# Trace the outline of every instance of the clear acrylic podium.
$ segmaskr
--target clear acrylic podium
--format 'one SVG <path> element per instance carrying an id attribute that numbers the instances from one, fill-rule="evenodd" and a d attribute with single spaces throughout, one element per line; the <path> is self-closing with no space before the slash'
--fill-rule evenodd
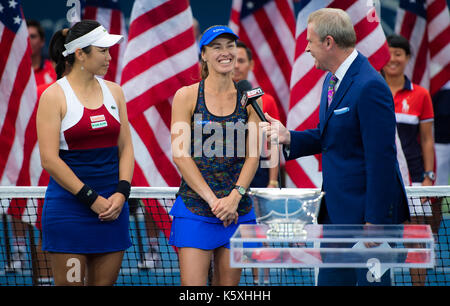
<path id="1" fill-rule="evenodd" d="M 230 246 L 231 266 L 238 268 L 268 268 L 333 267 L 369 268 L 377 265 L 385 269 L 396 267 L 413 268 L 433 268 L 435 263 L 434 240 L 430 225 L 317 225 L 317 219 L 320 201 L 324 194 L 320 191 L 296 189 L 259 189 L 249 192 L 255 204 L 255 210 L 259 224 L 253 225 L 240 225 L 230 240 Z"/>
<path id="2" fill-rule="evenodd" d="M 435 262 L 434 245 L 434 239 L 429 225 L 328 225 L 308 224 L 303 228 L 304 232 L 297 234 L 288 226 L 273 236 L 268 224 L 258 224 L 256 225 L 241 225 L 230 240 L 231 266 L 242 268 L 254 267 L 265 268 L 333 267 L 367 268 L 376 263 L 386 268 L 400 267 L 415 268 L 432 268 Z"/>

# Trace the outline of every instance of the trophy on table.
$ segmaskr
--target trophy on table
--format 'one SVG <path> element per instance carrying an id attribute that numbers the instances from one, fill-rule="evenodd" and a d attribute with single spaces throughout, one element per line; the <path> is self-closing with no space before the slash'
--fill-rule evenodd
<path id="1" fill-rule="evenodd" d="M 367 268 L 372 269 L 377 276 L 382 275 L 388 268 L 433 268 L 435 263 L 434 240 L 430 225 L 408 224 L 380 224 L 376 225 L 354 224 L 317 224 L 320 204 L 325 192 L 315 189 L 264 189 L 252 189 L 249 193 L 253 200 L 258 224 L 241 224 L 231 238 L 230 243 L 231 266 L 238 268 L 254 267 L 259 268 L 287 268 L 336 267 Z"/>
<path id="2" fill-rule="evenodd" d="M 258 224 L 268 224 L 267 236 L 274 238 L 306 237 L 307 234 L 305 228 L 307 224 L 317 223 L 317 218 L 319 210 L 320 202 L 325 192 L 313 190 L 303 190 L 299 189 L 291 190 L 286 190 L 282 193 L 276 193 L 274 189 L 261 190 L 250 191 L 250 195 L 254 201 Z"/>

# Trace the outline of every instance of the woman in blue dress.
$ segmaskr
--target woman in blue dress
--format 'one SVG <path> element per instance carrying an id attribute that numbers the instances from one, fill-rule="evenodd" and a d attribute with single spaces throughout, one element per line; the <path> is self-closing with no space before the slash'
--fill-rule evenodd
<path id="1" fill-rule="evenodd" d="M 255 223 L 255 216 L 251 199 L 246 193 L 256 171 L 259 161 L 257 127 L 259 120 L 254 110 L 240 104 L 240 95 L 232 78 L 232 74 L 236 59 L 236 35 L 226 26 L 212 26 L 204 32 L 199 45 L 201 53 L 202 80 L 198 83 L 178 89 L 173 101 L 171 131 L 173 160 L 183 176 L 178 196 L 170 213 L 173 217 L 169 243 L 178 248 L 181 279 L 181 285 L 206 285 L 211 258 L 214 258 L 213 285 L 239 285 L 241 269 L 230 268 L 229 240 L 241 223 Z"/>
<path id="2" fill-rule="evenodd" d="M 57 64 L 58 81 L 47 89 L 41 96 L 37 114 L 37 130 L 42 167 L 51 175 L 45 198 L 42 216 L 42 232 L 43 250 L 49 251 L 55 285 L 113 285 L 117 278 L 121 265 L 124 252 L 131 244 L 129 233 L 128 206 L 127 201 L 129 195 L 134 163 L 134 156 L 124 97 L 122 90 L 119 85 L 96 77 L 105 75 L 110 61 L 109 48 L 123 39 L 121 35 L 111 35 L 96 21 L 84 20 L 75 24 L 72 28 L 55 33 L 50 44 L 52 51 L 61 54 Z M 67 64 L 71 70 L 66 76 L 62 77 Z"/>

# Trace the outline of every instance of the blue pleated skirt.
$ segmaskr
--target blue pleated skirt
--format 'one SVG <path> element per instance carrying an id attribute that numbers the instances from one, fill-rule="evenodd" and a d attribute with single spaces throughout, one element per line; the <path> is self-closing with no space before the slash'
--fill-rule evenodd
<path id="1" fill-rule="evenodd" d="M 88 254 L 89 253 L 105 253 L 125 250 L 131 246 L 131 241 L 129 231 L 129 211 L 127 202 L 123 205 L 122 212 L 115 221 L 100 221 L 97 214 L 84 204 L 78 201 L 75 196 L 62 187 L 51 178 L 45 196 L 42 217 L 42 249 L 51 252 Z M 83 150 L 60 150 L 60 156 L 83 182 L 95 190 L 103 197 L 107 198 L 115 192 L 118 181 L 118 147 Z"/>
<path id="2" fill-rule="evenodd" d="M 170 236 L 169 240 L 169 244 L 178 247 L 189 247 L 207 250 L 211 250 L 222 247 L 230 248 L 230 239 L 237 229 L 240 224 L 256 224 L 256 217 L 253 208 L 250 212 L 243 216 L 239 216 L 237 224 L 233 223 L 226 227 L 223 225 L 223 221 L 215 217 L 208 217 L 196 215 L 187 209 L 181 197 L 178 196 L 170 212 L 173 217 Z"/>

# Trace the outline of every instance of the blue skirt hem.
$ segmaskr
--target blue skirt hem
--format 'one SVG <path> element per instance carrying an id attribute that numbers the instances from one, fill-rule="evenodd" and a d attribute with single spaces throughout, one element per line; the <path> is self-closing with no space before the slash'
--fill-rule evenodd
<path id="1" fill-rule="evenodd" d="M 253 210 L 247 214 L 238 218 L 237 224 L 233 223 L 225 227 L 220 219 L 216 218 L 200 216 L 193 213 L 186 208 L 180 196 L 177 198 L 169 214 L 173 216 L 169 241 L 169 245 L 180 247 L 188 247 L 206 250 L 211 250 L 223 247 L 230 248 L 230 240 L 240 224 L 256 224 L 256 218 Z"/>
<path id="2" fill-rule="evenodd" d="M 108 253 L 121 251 L 125 251 L 133 245 L 131 243 L 127 246 L 114 248 L 104 249 L 98 249 L 92 250 L 94 249 L 83 250 L 63 249 L 58 248 L 46 247 L 43 246 L 42 249 L 44 251 L 57 253 L 78 254 L 95 254 Z"/>

